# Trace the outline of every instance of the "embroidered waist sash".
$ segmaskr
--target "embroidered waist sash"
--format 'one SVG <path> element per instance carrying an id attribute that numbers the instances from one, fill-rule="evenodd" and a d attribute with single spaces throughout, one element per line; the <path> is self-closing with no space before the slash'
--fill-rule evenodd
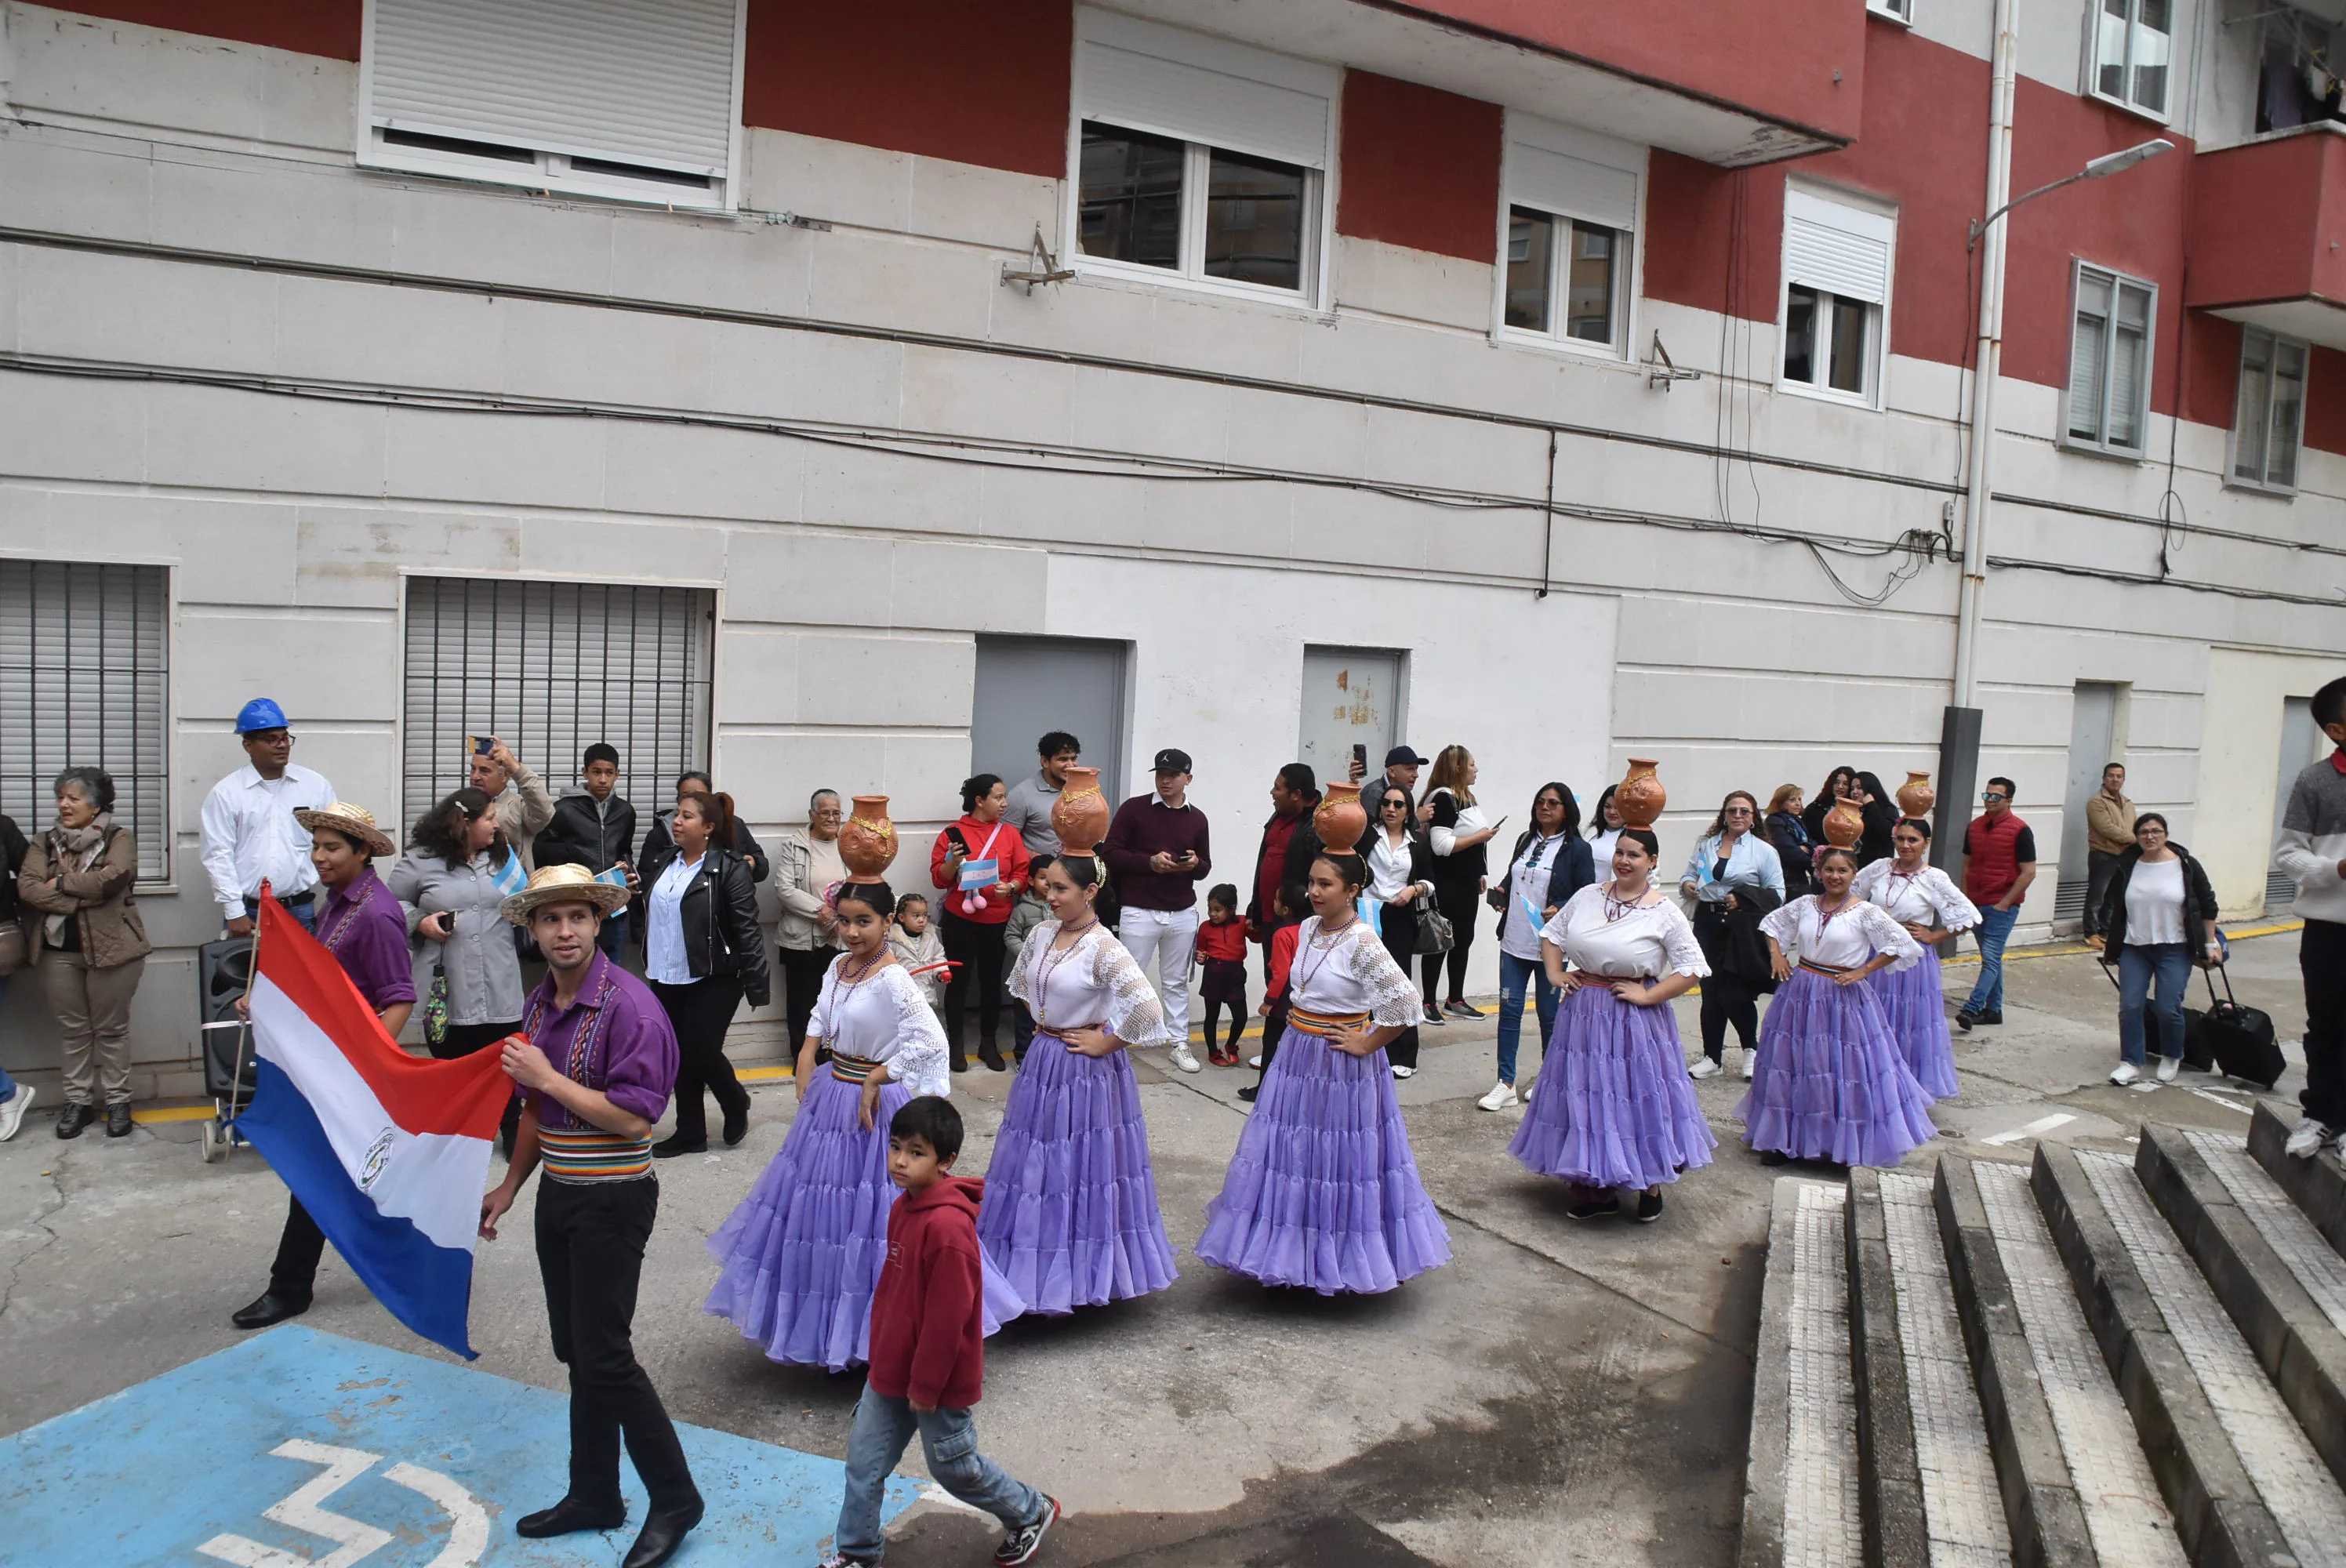
<path id="1" fill-rule="evenodd" d="M 1798 967 L 1828 977 L 1833 977 L 1849 972 L 1853 966 L 1835 967 L 1822 964 L 1805 958 L 1798 960 Z"/>
<path id="2" fill-rule="evenodd" d="M 587 1127 L 557 1129 L 541 1126 L 539 1133 L 541 1156 L 546 1178 L 568 1184 L 593 1184 L 634 1179 L 648 1176 L 652 1167 L 649 1138 L 627 1138 L 599 1128 Z"/>
<path id="3" fill-rule="evenodd" d="M 875 1074 L 882 1072 L 885 1064 L 880 1062 L 842 1054 L 834 1051 L 831 1058 L 830 1065 L 834 1076 L 841 1081 L 860 1085 Z"/>
<path id="4" fill-rule="evenodd" d="M 1300 1008 L 1290 1008 L 1288 1020 L 1290 1026 L 1302 1032 L 1325 1037 L 1341 1030 L 1360 1027 L 1369 1023 L 1371 1015 L 1366 1012 L 1343 1014 L 1321 1013 Z"/>

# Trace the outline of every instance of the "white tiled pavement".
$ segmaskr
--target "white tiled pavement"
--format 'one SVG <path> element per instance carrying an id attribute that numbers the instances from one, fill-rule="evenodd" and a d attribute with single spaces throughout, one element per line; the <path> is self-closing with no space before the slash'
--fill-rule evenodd
<path id="1" fill-rule="evenodd" d="M 1863 1560 L 1853 1378 L 1847 1303 L 1846 1247 L 1843 1214 L 1847 1192 L 1841 1186 L 1803 1183 L 1795 1222 L 1791 1316 L 1789 1330 L 1790 1390 L 1782 1563 L 1789 1568 L 1853 1568 Z"/>
<path id="2" fill-rule="evenodd" d="M 2270 1175 L 2248 1154 L 2244 1137 L 2209 1129 L 2188 1129 L 2186 1135 L 2236 1203 L 2336 1329 L 2346 1335 L 2346 1262 Z"/>

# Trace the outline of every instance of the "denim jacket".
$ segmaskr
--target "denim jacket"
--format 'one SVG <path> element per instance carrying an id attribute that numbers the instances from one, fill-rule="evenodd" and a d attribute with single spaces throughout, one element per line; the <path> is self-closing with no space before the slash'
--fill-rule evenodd
<path id="1" fill-rule="evenodd" d="M 1721 902 L 1738 885 L 1764 886 L 1782 899 L 1786 891 L 1780 857 L 1762 834 L 1749 830 L 1739 837 L 1729 855 L 1725 876 L 1713 877 L 1713 868 L 1719 855 L 1720 835 L 1708 835 L 1698 843 L 1681 880 L 1694 883 L 1698 902 Z"/>

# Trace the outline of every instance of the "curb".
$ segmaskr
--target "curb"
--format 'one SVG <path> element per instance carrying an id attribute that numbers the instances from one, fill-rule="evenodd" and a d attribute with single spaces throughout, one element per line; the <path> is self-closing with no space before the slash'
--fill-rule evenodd
<path id="1" fill-rule="evenodd" d="M 1865 1562 L 1869 1568 L 1897 1568 L 1931 1561 L 1929 1532 L 1891 1257 L 1878 1170 L 1851 1168 L 1844 1213 L 1847 1280 L 1860 1469 L 1860 1492 Z"/>

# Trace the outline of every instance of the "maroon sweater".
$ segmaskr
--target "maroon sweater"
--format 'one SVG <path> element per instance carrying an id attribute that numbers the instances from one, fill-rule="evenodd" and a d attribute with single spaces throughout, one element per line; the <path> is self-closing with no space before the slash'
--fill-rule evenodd
<path id="1" fill-rule="evenodd" d="M 1100 851 L 1116 877 L 1122 902 L 1126 907 L 1175 912 L 1194 909 L 1197 883 L 1211 871 L 1209 824 L 1204 812 L 1192 804 L 1173 809 L 1153 792 L 1126 800 L 1116 812 Z M 1163 851 L 1178 861 L 1184 851 L 1194 851 L 1198 857 L 1195 867 L 1168 873 L 1151 870 L 1151 856 Z"/>
<path id="2" fill-rule="evenodd" d="M 920 1194 L 902 1195 L 890 1210 L 886 1260 L 872 1300 L 868 1372 L 868 1387 L 885 1398 L 903 1398 L 918 1405 L 962 1409 L 975 1405 L 982 1396 L 984 1358 L 980 1253 L 974 1227 L 984 1189 L 984 1180 L 946 1176 Z"/>

